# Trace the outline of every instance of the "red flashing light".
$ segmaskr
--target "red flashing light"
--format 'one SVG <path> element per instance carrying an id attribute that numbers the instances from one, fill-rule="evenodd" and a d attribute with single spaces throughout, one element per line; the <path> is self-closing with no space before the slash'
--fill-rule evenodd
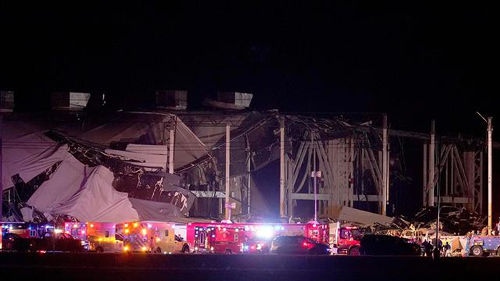
<path id="1" fill-rule="evenodd" d="M 310 249 L 313 245 L 314 244 L 309 243 L 306 241 L 305 240 L 302 244 L 303 247 L 306 248 Z"/>

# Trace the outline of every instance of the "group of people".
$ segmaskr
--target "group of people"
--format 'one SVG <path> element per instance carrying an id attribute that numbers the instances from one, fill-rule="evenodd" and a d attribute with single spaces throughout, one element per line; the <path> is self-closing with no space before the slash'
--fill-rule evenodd
<path id="1" fill-rule="evenodd" d="M 437 248 L 437 250 L 440 254 L 440 256 L 449 257 L 451 257 L 451 246 L 447 240 L 443 246 L 443 244 L 442 240 L 438 240 L 436 245 L 436 238 L 435 238 L 431 240 L 433 241 L 425 240 L 422 244 L 424 252 L 424 256 L 432 257 Z"/>

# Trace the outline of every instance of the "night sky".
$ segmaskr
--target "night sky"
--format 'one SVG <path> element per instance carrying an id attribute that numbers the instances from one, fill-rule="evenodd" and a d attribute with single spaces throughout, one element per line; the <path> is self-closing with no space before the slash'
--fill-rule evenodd
<path id="1" fill-rule="evenodd" d="M 132 1 L 121 1 L 113 5 L 71 4 L 0 4 L 1 52 L 0 89 L 14 89 L 18 95 L 18 109 L 23 110 L 43 110 L 49 102 L 29 102 L 57 90 L 107 92 L 112 106 L 117 108 L 152 102 L 155 89 L 188 89 L 192 106 L 203 98 L 212 96 L 219 90 L 237 90 L 255 93 L 254 109 L 278 108 L 283 111 L 330 112 L 389 112 L 394 127 L 411 130 L 428 131 L 430 117 L 437 118 L 438 130 L 456 132 L 465 130 L 482 135 L 484 124 L 475 114 L 475 110 L 494 115 L 495 105 L 492 99 L 497 88 L 494 78 L 498 72 L 496 67 L 498 45 L 493 24 L 493 7 L 474 3 L 446 5 L 401 1 L 378 3 L 371 1 L 346 1 L 342 3 L 291 1 L 268 3 L 275 1 L 222 2 L 212 1 L 188 2 L 140 5 Z"/>
<path id="2" fill-rule="evenodd" d="M 106 92 L 109 106 L 114 109 L 152 104 L 156 89 L 184 89 L 189 91 L 190 107 L 196 109 L 204 97 L 214 97 L 218 90 L 254 92 L 253 108 L 261 110 L 275 108 L 290 112 L 387 112 L 392 127 L 403 130 L 428 132 L 431 118 L 436 118 L 438 132 L 465 133 L 483 137 L 487 127 L 474 111 L 497 118 L 495 98 L 499 84 L 493 79 L 498 76 L 498 37 L 493 24 L 494 7 L 472 1 L 444 4 L 432 0 L 428 5 L 422 1 L 344 1 L 337 3 L 331 1 L 247 1 L 177 1 L 165 1 L 161 4 L 138 4 L 134 1 L 121 1 L 114 4 L 90 4 L 86 1 L 81 4 L 51 4 L 47 1 L 37 4 L 7 4 L 5 0 L 0 6 L 0 89 L 16 91 L 16 108 L 21 111 L 49 110 L 49 92 L 65 90 L 99 93 Z"/>

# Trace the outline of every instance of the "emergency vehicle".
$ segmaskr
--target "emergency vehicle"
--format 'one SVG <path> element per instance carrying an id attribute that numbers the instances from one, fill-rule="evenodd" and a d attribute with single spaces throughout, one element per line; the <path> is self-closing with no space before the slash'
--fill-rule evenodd
<path id="1" fill-rule="evenodd" d="M 56 228 L 54 225 L 48 224 L 16 223 L 2 224 L 2 229 L 5 234 L 10 235 L 9 241 L 14 243 L 17 238 L 18 242 L 6 246 L 6 250 L 29 251 L 45 252 L 48 251 L 57 251 L 82 252 L 84 243 L 80 239 L 76 239 L 72 236 L 66 233 L 63 233 L 63 229 Z M 16 245 L 22 247 L 18 249 L 14 249 Z"/>
<path id="2" fill-rule="evenodd" d="M 1 228 L 0 235 L 0 250 L 14 250 L 14 238 L 8 234 L 12 234 L 22 239 L 35 239 L 40 237 L 38 230 L 38 228 L 45 227 L 45 225 L 43 226 L 34 224 L 30 224 L 22 222 L 10 222 L 6 223 L 0 223 Z M 31 247 L 27 246 L 25 250 L 30 250 Z M 28 245 L 34 243 L 28 242 Z"/>
<path id="3" fill-rule="evenodd" d="M 256 252 L 264 252 L 259 250 L 270 246 L 272 239 L 277 236 L 291 236 L 302 235 L 312 239 L 320 243 L 328 244 L 328 225 L 318 224 L 278 224 L 256 223 L 191 223 L 187 225 L 187 239 L 189 246 L 193 252 L 220 253 L 226 253 L 226 254 L 247 252 L 251 253 Z M 256 244 L 247 244 L 248 241 L 258 241 Z M 255 246 L 255 249 L 250 248 Z"/>
<path id="4" fill-rule="evenodd" d="M 334 254 L 344 254 L 356 256 L 360 256 L 360 243 L 362 236 L 361 232 L 359 231 L 358 227 L 354 226 L 342 226 L 338 223 L 334 223 L 330 225 L 331 230 L 330 235 L 330 244 L 334 250 Z"/>
<path id="5" fill-rule="evenodd" d="M 53 229 L 54 227 L 50 225 L 45 225 L 33 224 L 21 222 L 10 222 L 8 223 L 2 223 L 2 233 L 10 233 L 17 234 L 19 237 L 24 238 L 37 238 L 41 237 L 42 228 L 45 231 L 50 228 Z"/>
<path id="6" fill-rule="evenodd" d="M 123 237 L 124 247 L 124 251 L 137 252 L 147 252 L 168 254 L 177 253 L 189 253 L 189 246 L 185 239 L 177 232 L 176 234 L 176 228 L 183 229 L 174 223 L 170 223 L 150 221 L 142 221 L 140 222 L 129 222 L 116 225 L 117 236 Z"/>
<path id="7" fill-rule="evenodd" d="M 500 236 L 488 236 L 478 235 L 476 236 L 472 236 L 471 241 L 471 245 L 469 254 L 472 256 L 476 256 L 493 255 L 500 256 Z"/>
<path id="8" fill-rule="evenodd" d="M 90 251 L 94 251 L 99 253 L 106 252 L 119 252 L 123 251 L 123 241 L 116 239 L 115 223 L 91 222 L 84 223 L 78 222 L 67 222 L 65 225 L 65 233 L 71 234 L 72 236 L 85 242 L 85 248 Z"/>

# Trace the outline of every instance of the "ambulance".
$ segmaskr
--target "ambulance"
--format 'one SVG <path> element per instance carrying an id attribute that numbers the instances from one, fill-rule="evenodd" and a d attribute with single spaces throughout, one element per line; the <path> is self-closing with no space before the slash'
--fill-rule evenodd
<path id="1" fill-rule="evenodd" d="M 185 227 L 174 223 L 147 221 L 139 221 L 137 222 L 130 222 L 118 224 L 116 226 L 117 235 L 123 238 L 124 246 L 124 251 L 134 252 L 157 253 L 167 254 L 180 253 L 188 253 L 190 249 L 188 244 L 182 236 L 183 228 L 185 234 Z"/>
<path id="2" fill-rule="evenodd" d="M 90 251 L 94 251 L 98 253 L 107 252 L 123 252 L 124 250 L 123 242 L 120 237 L 116 237 L 115 223 L 91 222 L 81 223 L 83 222 L 67 222 L 65 225 L 65 233 L 71 234 L 72 236 L 85 242 L 85 248 Z"/>

